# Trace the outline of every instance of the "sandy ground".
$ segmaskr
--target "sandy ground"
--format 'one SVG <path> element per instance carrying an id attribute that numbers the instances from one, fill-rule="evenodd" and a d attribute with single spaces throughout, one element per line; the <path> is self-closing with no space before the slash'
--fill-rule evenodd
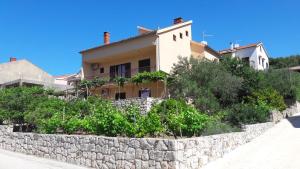
<path id="1" fill-rule="evenodd" d="M 75 165 L 59 162 L 52 160 L 41 158 L 36 157 L 8 151 L 2 150 L 0 150 L 0 169 L 87 169 L 89 168 L 80 167 Z"/>
<path id="2" fill-rule="evenodd" d="M 300 169 L 300 114 L 297 114 L 292 117 L 283 120 L 272 128 L 268 130 L 262 135 L 250 142 L 242 146 L 227 154 L 222 158 L 216 160 L 203 167 L 203 169 Z"/>

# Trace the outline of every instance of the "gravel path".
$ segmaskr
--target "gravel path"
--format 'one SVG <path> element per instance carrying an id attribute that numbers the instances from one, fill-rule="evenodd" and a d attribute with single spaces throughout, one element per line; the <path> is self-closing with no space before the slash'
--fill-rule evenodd
<path id="1" fill-rule="evenodd" d="M 13 152 L 6 151 L 4 150 L 0 150 L 0 169 L 87 169 L 89 168 L 80 167 L 78 166 L 65 163 L 59 162 L 52 160 L 41 158 L 36 157 Z"/>
<path id="2" fill-rule="evenodd" d="M 300 114 L 296 114 L 288 119 L 283 120 L 272 128 L 268 130 L 262 135 L 250 142 L 242 146 L 227 154 L 222 158 L 210 163 L 202 169 L 300 169 Z"/>

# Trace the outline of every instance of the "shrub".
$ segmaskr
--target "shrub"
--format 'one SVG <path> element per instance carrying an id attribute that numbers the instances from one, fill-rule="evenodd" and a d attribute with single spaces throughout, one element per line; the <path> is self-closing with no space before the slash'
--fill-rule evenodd
<path id="1" fill-rule="evenodd" d="M 168 99 L 170 100 L 166 100 L 152 108 L 150 113 L 155 113 L 160 114 L 162 123 L 165 125 L 166 131 L 167 132 L 171 133 L 174 137 L 181 136 L 200 136 L 205 127 L 209 119 L 208 115 L 199 112 L 193 107 L 189 105 L 188 105 L 183 101 L 179 101 L 172 99 Z"/>
<path id="2" fill-rule="evenodd" d="M 29 105 L 31 105 L 31 103 L 35 102 L 43 98 L 43 97 L 47 97 L 47 91 L 39 87 L 18 87 L 16 88 L 9 88 L 0 90 L 0 116 L 1 120 L 6 122 L 7 123 L 12 123 L 23 124 L 24 122 L 24 113 L 29 109 Z"/>
<path id="3" fill-rule="evenodd" d="M 242 79 L 238 77 L 233 75 L 229 72 L 219 63 L 215 63 L 197 60 L 192 58 L 189 60 L 185 58 L 180 58 L 179 62 L 174 67 L 171 74 L 172 80 L 168 82 L 168 86 L 171 96 L 178 99 L 183 98 L 189 98 L 193 100 L 196 108 L 203 112 L 211 114 L 218 111 L 219 108 L 227 107 L 228 106 L 239 101 L 238 95 L 240 90 L 242 86 Z"/>
<path id="4" fill-rule="evenodd" d="M 43 98 L 38 99 L 40 100 L 35 100 L 29 105 L 28 110 L 24 113 L 24 117 L 25 121 L 35 127 L 40 125 L 42 121 L 50 118 L 56 113 L 64 111 L 64 109 L 66 105 L 65 101 L 55 98 L 50 98 L 47 97 Z"/>
<path id="5" fill-rule="evenodd" d="M 283 97 L 275 90 L 271 88 L 266 88 L 253 92 L 249 97 L 248 95 L 247 100 L 253 105 L 257 105 L 262 102 L 266 103 L 266 105 L 273 109 L 276 109 L 281 111 L 285 109 L 286 109 L 286 105 L 285 105 Z"/>
<path id="6" fill-rule="evenodd" d="M 207 125 L 207 126 L 203 132 L 203 135 L 210 135 L 226 133 L 233 132 L 237 132 L 241 131 L 241 129 L 235 126 L 229 125 L 231 124 L 224 123 L 218 120 L 214 119 L 210 121 Z"/>
<path id="7" fill-rule="evenodd" d="M 258 105 L 246 104 L 241 103 L 239 104 L 234 105 L 229 111 L 228 109 L 228 113 L 225 118 L 230 124 L 237 126 L 239 126 L 243 124 L 249 124 L 260 123 L 269 121 L 270 115 L 270 109 L 265 103 L 261 102 L 260 101 Z"/>

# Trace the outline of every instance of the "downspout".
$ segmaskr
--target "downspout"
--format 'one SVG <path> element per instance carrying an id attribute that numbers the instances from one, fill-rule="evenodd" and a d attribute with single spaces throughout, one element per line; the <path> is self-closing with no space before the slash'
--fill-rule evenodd
<path id="1" fill-rule="evenodd" d="M 159 71 L 160 69 L 160 47 L 159 36 L 157 36 L 156 43 L 156 71 Z"/>

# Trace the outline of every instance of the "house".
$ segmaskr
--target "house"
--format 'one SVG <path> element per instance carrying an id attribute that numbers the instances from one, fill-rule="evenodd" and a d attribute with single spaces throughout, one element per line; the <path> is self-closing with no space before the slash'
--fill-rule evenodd
<path id="1" fill-rule="evenodd" d="M 185 21 L 181 18 L 176 18 L 171 26 L 154 30 L 142 27 L 138 27 L 138 35 L 133 37 L 115 42 L 110 42 L 110 32 L 104 32 L 104 44 L 99 46 L 81 51 L 84 79 L 92 79 L 96 77 L 100 78 L 113 79 L 118 76 L 129 78 L 140 72 L 144 72 L 163 71 L 167 73 L 171 71 L 173 64 L 178 63 L 178 56 L 187 57 L 191 57 L 215 61 L 219 61 L 219 53 L 211 48 L 205 43 L 197 42 L 192 40 L 192 21 Z M 95 93 L 105 98 L 111 99 L 122 98 L 120 99 L 139 97 L 145 97 L 149 96 L 154 97 L 162 97 L 165 95 L 163 82 L 158 82 L 156 83 L 149 83 L 138 86 L 135 84 L 127 83 L 121 89 L 115 83 L 109 83 L 96 90 Z"/>
<path id="2" fill-rule="evenodd" d="M 256 43 L 243 46 L 239 46 L 239 44 L 231 44 L 229 49 L 227 49 L 219 51 L 220 55 L 224 57 L 224 56 L 228 56 L 235 57 L 239 58 L 249 63 L 250 66 L 256 70 L 265 70 L 269 68 L 269 57 L 267 52 L 263 44 L 264 43 L 259 42 L 261 43 Z"/>
<path id="3" fill-rule="evenodd" d="M 16 58 L 12 57 L 9 62 L 0 64 L 0 88 L 12 87 L 23 86 L 41 86 L 52 89 L 61 91 L 68 87 L 65 85 L 56 85 L 54 82 L 54 78 L 49 74 L 37 66 L 26 60 L 17 60 Z"/>
<path id="4" fill-rule="evenodd" d="M 54 77 L 55 80 L 54 83 L 60 85 L 66 85 L 75 86 L 81 81 L 83 76 L 82 74 L 82 70 L 81 69 L 78 73 L 70 74 L 55 76 Z"/>
<path id="5" fill-rule="evenodd" d="M 292 71 L 299 72 L 300 74 L 300 66 L 293 66 L 295 67 L 291 67 L 288 69 Z"/>

